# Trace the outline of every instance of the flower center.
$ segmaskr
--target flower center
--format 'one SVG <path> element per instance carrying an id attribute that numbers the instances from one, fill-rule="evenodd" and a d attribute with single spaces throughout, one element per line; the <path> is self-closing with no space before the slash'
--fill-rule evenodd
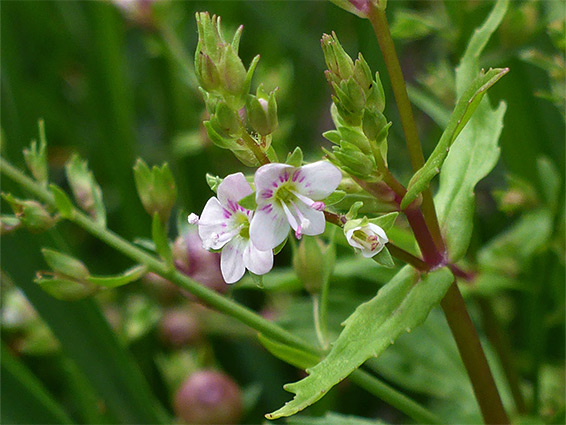
<path id="1" fill-rule="evenodd" d="M 234 219 L 236 227 L 239 231 L 239 235 L 245 239 L 249 239 L 249 226 L 250 224 L 248 216 L 245 214 L 240 212 L 235 214 Z"/>
<path id="2" fill-rule="evenodd" d="M 379 247 L 380 243 L 379 238 L 375 235 L 368 235 L 360 229 L 354 231 L 352 235 L 352 239 L 366 249 L 373 251 Z"/>

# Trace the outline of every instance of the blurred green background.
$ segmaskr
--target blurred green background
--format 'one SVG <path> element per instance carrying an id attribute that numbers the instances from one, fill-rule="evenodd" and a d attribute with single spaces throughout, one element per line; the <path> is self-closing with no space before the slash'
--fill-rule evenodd
<path id="1" fill-rule="evenodd" d="M 389 137 L 389 163 L 404 184 L 411 176 L 404 142 L 383 61 L 369 23 L 323 1 L 161 1 L 154 4 L 133 2 L 128 10 L 104 1 L 5 1 L 1 3 L 1 69 L 2 155 L 24 169 L 22 149 L 38 136 L 37 119 L 45 119 L 52 181 L 65 186 L 63 165 L 74 151 L 86 158 L 103 190 L 110 228 L 130 240 L 150 235 L 150 221 L 137 196 L 131 168 L 138 156 L 153 165 L 166 161 L 172 166 L 178 188 L 178 211 L 199 212 L 211 193 L 205 181 L 205 173 L 223 176 L 243 168 L 232 155 L 210 144 L 202 127 L 204 106 L 191 69 L 197 35 L 194 12 L 206 10 L 221 16 L 225 32 L 230 35 L 241 23 L 245 27 L 239 52 L 247 66 L 256 53 L 262 56 L 253 83 L 263 82 L 268 89 L 278 87 L 280 127 L 273 140 L 281 159 L 298 144 L 309 158 L 319 158 L 321 146 L 329 146 L 320 133 L 330 129 L 330 91 L 323 74 L 325 66 L 319 41 L 322 34 L 335 31 L 351 57 L 361 50 L 373 70 L 379 70 L 389 103 L 384 114 L 394 123 Z M 94 300 L 66 303 L 52 299 L 33 284 L 34 271 L 46 268 L 39 249 L 44 245 L 71 252 L 99 274 L 116 273 L 131 265 L 129 261 L 76 227 L 63 223 L 57 231 L 35 236 L 24 231 L 2 237 L 3 341 L 33 373 L 72 420 L 82 423 L 153 422 L 155 413 L 143 394 L 127 395 L 129 371 L 149 383 L 147 390 L 171 412 L 171 395 L 178 382 L 164 373 L 197 364 L 217 364 L 235 379 L 246 393 L 244 423 L 255 423 L 290 397 L 281 386 L 299 377 L 296 371 L 273 358 L 233 322 L 213 316 L 205 344 L 190 350 L 190 361 L 180 360 L 158 340 L 157 322 L 167 308 L 138 284 L 108 293 Z M 537 170 L 537 158 L 547 158 L 564 182 L 564 3 L 553 1 L 515 1 L 484 54 L 484 67 L 509 67 L 511 71 L 489 92 L 492 102 L 506 100 L 508 107 L 501 139 L 501 159 L 495 171 L 479 185 L 475 234 L 469 256 L 472 260 L 481 247 L 520 220 L 524 211 L 540 208 L 546 183 Z M 543 393 L 532 414 L 563 419 L 564 339 L 564 191 L 561 187 L 551 236 L 521 259 L 514 277 L 523 284 L 489 294 L 517 357 L 517 364 L 528 393 Z M 453 71 L 474 29 L 483 21 L 494 3 L 470 0 L 438 2 L 390 0 L 388 14 L 404 72 L 410 87 L 426 156 L 441 135 L 443 120 L 454 103 Z M 331 410 L 363 416 L 379 415 L 385 421 L 402 422 L 407 419 L 347 384 L 310 409 L 312 415 Z M 289 329 L 311 326 L 310 299 L 300 291 L 272 295 L 238 287 L 229 295 L 258 310 L 275 302 L 281 314 L 305 318 L 301 324 L 284 323 Z M 377 289 L 371 269 L 344 272 L 336 285 L 345 302 L 337 300 L 336 324 Z M 439 401 L 450 395 L 433 393 L 416 370 L 389 374 L 380 369 L 388 380 L 458 421 L 475 416 L 472 399 L 470 417 Z M 3 368 L 3 415 L 17 423 L 56 423 L 14 396 Z M 22 316 L 25 307 L 12 307 L 14 287 L 20 287 L 42 317 L 17 328 L 6 318 L 7 304 Z M 114 330 L 129 350 L 127 354 L 109 342 L 113 338 L 106 323 L 112 309 L 134 330 Z M 388 365 L 406 366 L 417 361 L 392 348 Z M 291 281 L 289 248 L 277 259 L 281 275 Z M 443 329 L 441 340 L 451 342 L 441 318 L 433 314 L 431 329 Z M 2 191 L 24 195 L 11 181 L 2 178 Z M 464 377 L 444 376 L 460 383 L 449 388 L 470 390 Z M 431 337 L 423 334 L 405 342 L 413 348 Z M 441 362 L 432 371 L 433 376 L 444 368 Z M 515 188 L 520 197 L 507 196 Z M 423 359 L 438 354 L 420 353 Z"/>

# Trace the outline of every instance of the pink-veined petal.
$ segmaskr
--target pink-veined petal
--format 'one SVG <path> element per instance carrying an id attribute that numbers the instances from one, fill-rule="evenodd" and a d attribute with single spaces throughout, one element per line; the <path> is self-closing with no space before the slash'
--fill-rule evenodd
<path id="1" fill-rule="evenodd" d="M 232 230 L 231 221 L 232 213 L 224 208 L 216 197 L 213 197 L 209 199 L 204 208 L 198 223 L 198 232 L 203 244 L 208 249 L 219 249 L 228 241 L 219 239 L 218 236 Z"/>
<path id="2" fill-rule="evenodd" d="M 301 167 L 294 173 L 293 178 L 298 186 L 300 192 L 315 201 L 323 200 L 335 191 L 340 183 L 342 175 L 339 169 L 329 162 L 323 161 L 319 161 Z"/>
<path id="3" fill-rule="evenodd" d="M 231 174 L 225 177 L 218 187 L 217 193 L 219 201 L 223 206 L 228 207 L 233 211 L 244 208 L 238 206 L 238 202 L 243 198 L 249 195 L 253 192 L 243 173 L 239 172 L 240 173 Z"/>
<path id="4" fill-rule="evenodd" d="M 273 204 L 266 204 L 265 206 L 256 210 L 250 224 L 250 239 L 257 249 L 264 251 L 270 250 L 276 247 L 285 240 L 289 231 L 289 225 L 286 217 L 281 208 Z"/>
<path id="5" fill-rule="evenodd" d="M 235 237 L 223 247 L 221 255 L 221 271 L 225 282 L 229 284 L 234 283 L 241 279 L 245 272 L 245 267 L 243 259 L 244 251 L 246 247 L 246 243 L 244 239 L 240 237 Z"/>
<path id="6" fill-rule="evenodd" d="M 262 166 L 256 171 L 254 179 L 257 194 L 256 199 L 259 205 L 261 201 L 261 193 L 266 190 L 272 190 L 277 186 L 278 186 L 287 179 L 291 178 L 294 169 L 295 168 L 287 164 L 275 163 L 271 163 Z"/>
<path id="7" fill-rule="evenodd" d="M 381 227 L 377 225 L 372 223 L 368 223 L 368 226 L 371 231 L 377 236 L 381 244 L 383 245 L 389 242 L 389 240 L 385 232 Z"/>
<path id="8" fill-rule="evenodd" d="M 308 220 L 308 225 L 301 228 L 301 234 L 313 236 L 318 235 L 324 232 L 325 228 L 326 222 L 323 211 L 314 210 L 301 201 L 295 201 L 291 207 L 296 207 L 300 212 L 304 219 Z M 296 231 L 298 229 L 294 228 L 292 229 Z"/>
<path id="9" fill-rule="evenodd" d="M 273 265 L 273 254 L 272 250 L 262 251 L 258 250 L 249 239 L 243 255 L 243 260 L 245 267 L 253 273 L 257 275 L 262 275 L 268 273 L 272 269 Z"/>

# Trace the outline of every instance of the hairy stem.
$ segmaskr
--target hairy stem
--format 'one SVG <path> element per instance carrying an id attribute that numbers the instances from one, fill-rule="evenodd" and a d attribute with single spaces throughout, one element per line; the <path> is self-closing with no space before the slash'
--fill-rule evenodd
<path id="1" fill-rule="evenodd" d="M 386 17 L 385 11 L 380 9 L 370 1 L 369 19 L 372 25 L 382 52 L 389 75 L 394 95 L 398 108 L 412 166 L 415 172 L 424 165 L 424 157 L 415 122 L 404 79 Z M 422 208 L 424 217 L 433 239 L 439 251 L 443 253 L 445 248 L 435 210 L 431 192 L 428 188 L 423 194 Z"/>
<path id="2" fill-rule="evenodd" d="M 317 347 L 307 342 L 277 325 L 265 319 L 253 311 L 229 299 L 202 285 L 175 269 L 171 270 L 163 261 L 135 246 L 106 228 L 99 225 L 88 216 L 77 209 L 73 208 L 71 221 L 118 251 L 135 261 L 145 265 L 152 271 L 188 291 L 215 309 L 236 319 L 259 332 L 275 340 L 302 350 L 322 356 L 323 352 Z M 434 414 L 393 388 L 382 382 L 377 378 L 362 371 L 358 370 L 351 375 L 351 379 L 374 395 L 390 404 L 418 422 L 429 423 L 441 423 Z M 51 207 L 56 207 L 53 195 L 47 190 L 20 171 L 3 158 L 0 158 L 0 172 L 16 182 L 26 190 Z"/>
<path id="3" fill-rule="evenodd" d="M 459 352 L 468 374 L 485 423 L 490 424 L 508 424 L 509 420 L 503 407 L 501 399 L 496 386 L 474 325 L 469 315 L 464 301 L 455 281 L 450 287 L 441 303 L 444 312 L 453 335 L 458 347 Z"/>

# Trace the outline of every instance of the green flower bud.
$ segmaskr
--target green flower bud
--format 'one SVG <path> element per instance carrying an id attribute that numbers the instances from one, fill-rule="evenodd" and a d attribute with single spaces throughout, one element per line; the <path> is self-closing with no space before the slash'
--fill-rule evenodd
<path id="1" fill-rule="evenodd" d="M 38 148 L 37 142 L 34 140 L 31 144 L 29 149 L 24 149 L 23 152 L 26 164 L 28 168 L 36 180 L 45 187 L 47 185 L 48 177 L 47 152 L 47 147 L 44 124 L 43 120 L 39 120 L 40 143 Z"/>
<path id="2" fill-rule="evenodd" d="M 354 145 L 346 141 L 342 141 L 340 146 L 333 146 L 333 152 L 334 156 L 339 163 L 341 168 L 349 174 L 364 180 L 371 181 L 377 181 L 377 170 L 375 162 L 372 156 L 364 153 Z"/>
<path id="3" fill-rule="evenodd" d="M 81 159 L 78 155 L 74 154 L 65 166 L 66 175 L 74 196 L 79 206 L 87 212 L 98 222 L 104 226 L 106 222 L 106 212 L 103 200 L 101 188 L 96 181 L 92 172 L 89 170 L 87 161 Z"/>
<path id="4" fill-rule="evenodd" d="M 384 128 L 387 126 L 387 120 L 384 115 L 375 108 L 365 108 L 363 116 L 362 125 L 363 131 L 366 137 L 371 141 L 377 141 L 379 136 Z"/>
<path id="5" fill-rule="evenodd" d="M 354 70 L 354 65 L 352 59 L 345 51 L 341 45 L 335 33 L 333 31 L 331 36 L 324 33 L 321 42 L 323 51 L 328 70 L 325 73 L 327 79 L 330 83 L 334 82 L 337 83 L 341 81 L 352 77 Z"/>
<path id="6" fill-rule="evenodd" d="M 306 236 L 301 240 L 293 257 L 293 266 L 297 275 L 304 285 L 306 290 L 312 294 L 318 293 L 326 280 L 331 274 L 335 261 L 335 248 L 331 245 L 325 245 L 319 238 Z"/>
<path id="7" fill-rule="evenodd" d="M 221 129 L 223 133 L 232 136 L 238 134 L 241 128 L 241 124 L 239 116 L 237 111 L 235 111 L 228 106 L 225 102 L 221 101 L 217 103 L 215 113 L 211 120 L 216 119 L 217 127 Z"/>
<path id="8" fill-rule="evenodd" d="M 94 294 L 100 289 L 86 280 L 90 275 L 88 270 L 82 262 L 68 255 L 49 249 L 42 249 L 44 259 L 54 272 L 38 272 L 37 277 L 35 281 L 48 293 L 58 299 L 70 301 L 81 299 Z"/>
<path id="9" fill-rule="evenodd" d="M 153 166 L 151 171 L 142 159 L 138 159 L 134 168 L 134 175 L 137 189 L 142 203 L 147 213 L 153 216 L 156 212 L 163 223 L 167 222 L 172 208 L 175 204 L 177 193 L 174 179 L 167 163 L 163 164 L 161 167 Z"/>
<path id="10" fill-rule="evenodd" d="M 10 205 L 15 215 L 20 221 L 23 226 L 33 233 L 38 233 L 49 229 L 56 224 L 56 219 L 47 211 L 43 205 L 36 201 L 30 200 L 21 200 L 14 197 L 10 194 L 2 194 L 2 196 Z"/>
<path id="11" fill-rule="evenodd" d="M 0 218 L 0 235 L 3 235 L 11 233 L 16 230 L 22 225 L 21 221 L 18 217 L 9 215 L 2 215 Z"/>
<path id="12" fill-rule="evenodd" d="M 246 110 L 248 115 L 248 119 L 253 129 L 262 136 L 268 135 L 274 132 L 278 125 L 277 106 L 275 95 L 276 90 L 273 90 L 268 96 L 264 91 L 262 85 L 260 85 L 257 90 L 256 95 L 248 95 L 246 106 Z"/>
<path id="13" fill-rule="evenodd" d="M 238 28 L 231 43 L 226 42 L 221 32 L 220 18 L 215 15 L 211 16 L 206 12 L 196 13 L 199 38 L 195 55 L 195 72 L 199 83 L 205 91 L 224 97 L 233 109 L 238 110 L 245 104 L 245 97 L 248 93 L 253 73 L 260 57 L 255 57 L 247 72 L 238 54 L 238 49 L 243 27 Z"/>

